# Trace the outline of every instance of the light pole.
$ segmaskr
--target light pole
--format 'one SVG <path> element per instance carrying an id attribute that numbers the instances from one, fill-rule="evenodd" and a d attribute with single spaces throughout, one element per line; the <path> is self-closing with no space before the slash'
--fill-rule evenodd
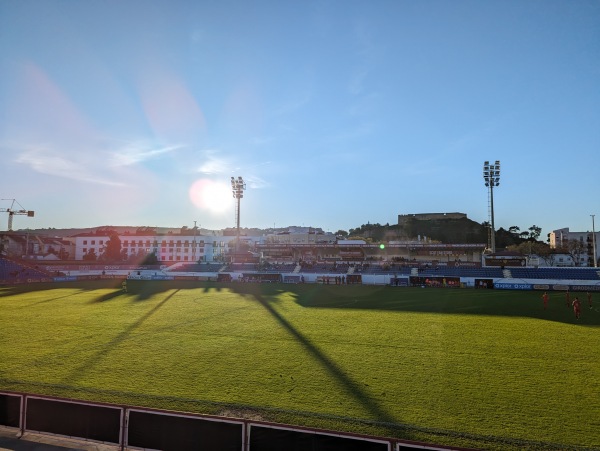
<path id="1" fill-rule="evenodd" d="M 595 225 L 594 223 L 595 215 L 593 214 L 589 216 L 593 217 L 592 218 L 592 239 L 593 251 L 594 267 L 597 267 L 597 259 L 596 250 L 595 231 Z"/>
<path id="2" fill-rule="evenodd" d="M 491 249 L 492 253 L 496 253 L 495 238 L 494 213 L 493 196 L 493 188 L 499 186 L 500 176 L 500 161 L 496 160 L 494 164 L 490 164 L 488 160 L 484 162 L 483 173 L 483 177 L 485 182 L 485 186 L 488 187 L 488 205 L 490 221 L 490 228 L 488 237 L 488 247 Z"/>
<path id="3" fill-rule="evenodd" d="M 198 228 L 197 225 L 197 221 L 194 221 L 194 233 L 192 247 L 192 257 L 196 263 L 199 263 L 199 256 L 197 259 L 197 245 L 196 240 Z"/>
<path id="4" fill-rule="evenodd" d="M 236 244 L 235 248 L 237 253 L 239 252 L 240 236 L 240 201 L 243 196 L 243 192 L 246 188 L 246 185 L 241 176 L 237 178 L 231 177 L 231 181 L 233 197 L 236 199 L 236 211 L 235 216 L 237 229 L 236 238 Z"/>

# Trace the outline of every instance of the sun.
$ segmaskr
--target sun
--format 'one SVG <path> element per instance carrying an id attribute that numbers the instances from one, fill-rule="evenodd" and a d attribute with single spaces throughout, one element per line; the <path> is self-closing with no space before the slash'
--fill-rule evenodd
<path id="1" fill-rule="evenodd" d="M 223 214 L 231 207 L 233 198 L 230 186 L 221 182 L 217 182 L 207 179 L 195 181 L 190 188 L 189 193 L 190 199 L 197 207 L 215 214 Z"/>

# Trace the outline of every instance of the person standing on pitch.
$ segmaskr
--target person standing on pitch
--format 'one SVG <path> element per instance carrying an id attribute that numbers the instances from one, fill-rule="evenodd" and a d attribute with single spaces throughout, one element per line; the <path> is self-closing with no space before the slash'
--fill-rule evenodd
<path id="1" fill-rule="evenodd" d="M 576 320 L 580 318 L 580 302 L 578 298 L 579 297 L 575 297 L 573 301 L 573 308 Z"/>
<path id="2" fill-rule="evenodd" d="M 590 310 L 591 308 L 592 310 L 592 295 L 589 291 L 585 294 L 587 294 L 587 298 Z"/>
<path id="3" fill-rule="evenodd" d="M 544 310 L 546 310 L 548 305 L 549 297 L 547 293 L 548 292 L 544 292 L 543 296 L 542 297 L 544 308 Z"/>

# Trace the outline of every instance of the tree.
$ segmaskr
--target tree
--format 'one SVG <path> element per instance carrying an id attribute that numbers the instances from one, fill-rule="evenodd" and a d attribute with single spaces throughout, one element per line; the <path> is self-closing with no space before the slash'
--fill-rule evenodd
<path id="1" fill-rule="evenodd" d="M 141 263 L 143 265 L 154 265 L 158 264 L 158 259 L 155 251 L 151 253 L 147 254 L 146 255 Z"/>
<path id="2" fill-rule="evenodd" d="M 344 238 L 348 237 L 349 233 L 347 231 L 339 229 L 335 234 L 337 236 Z"/>
<path id="3" fill-rule="evenodd" d="M 510 228 L 509 226 L 508 232 L 512 234 L 519 235 L 520 229 L 518 226 L 511 226 Z"/>
<path id="4" fill-rule="evenodd" d="M 532 243 L 532 252 L 536 254 L 539 257 L 544 260 L 545 264 L 552 267 L 555 265 L 556 261 L 555 256 L 556 258 L 556 250 L 551 248 L 547 243 L 537 241 Z"/>
<path id="5" fill-rule="evenodd" d="M 109 236 L 104 253 L 104 258 L 109 261 L 123 261 L 123 258 L 121 248 L 121 242 L 118 234 L 114 231 L 110 231 Z"/>
<path id="6" fill-rule="evenodd" d="M 542 228 L 535 225 L 533 225 L 528 229 L 529 231 L 529 238 L 537 241 L 539 237 L 541 234 Z"/>
<path id="7" fill-rule="evenodd" d="M 97 260 L 97 256 L 94 250 L 95 249 L 90 249 L 87 253 L 83 255 L 82 259 L 85 261 L 95 261 Z"/>
<path id="8" fill-rule="evenodd" d="M 580 259 L 583 255 L 587 255 L 586 243 L 582 241 L 575 239 L 564 241 L 563 246 L 559 248 L 559 251 L 568 255 L 574 263 L 575 266 L 580 266 Z"/>

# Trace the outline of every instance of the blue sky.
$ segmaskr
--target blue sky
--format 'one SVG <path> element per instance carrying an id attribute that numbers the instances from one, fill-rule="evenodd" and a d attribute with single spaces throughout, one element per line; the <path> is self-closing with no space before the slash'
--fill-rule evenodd
<path id="1" fill-rule="evenodd" d="M 242 175 L 248 184 L 241 206 L 242 227 L 315 226 L 332 232 L 371 223 L 396 223 L 398 214 L 459 211 L 480 223 L 488 219 L 487 193 L 481 172 L 484 160 L 501 160 L 501 183 L 494 193 L 496 228 L 541 226 L 543 236 L 554 229 L 592 230 L 591 214 L 598 214 L 597 231 L 600 227 L 600 1 L 459 1 L 398 0 L 390 1 L 93 1 L 1 1 L 0 7 L 0 198 L 17 200 L 25 209 L 36 210 L 35 218 L 15 217 L 14 228 L 89 227 L 102 225 L 193 226 L 220 228 L 236 225 L 229 178 Z M 5 230 L 6 213 L 0 219 L 0 230 Z M 10 207 L 10 201 L 0 201 L 0 207 Z"/>

